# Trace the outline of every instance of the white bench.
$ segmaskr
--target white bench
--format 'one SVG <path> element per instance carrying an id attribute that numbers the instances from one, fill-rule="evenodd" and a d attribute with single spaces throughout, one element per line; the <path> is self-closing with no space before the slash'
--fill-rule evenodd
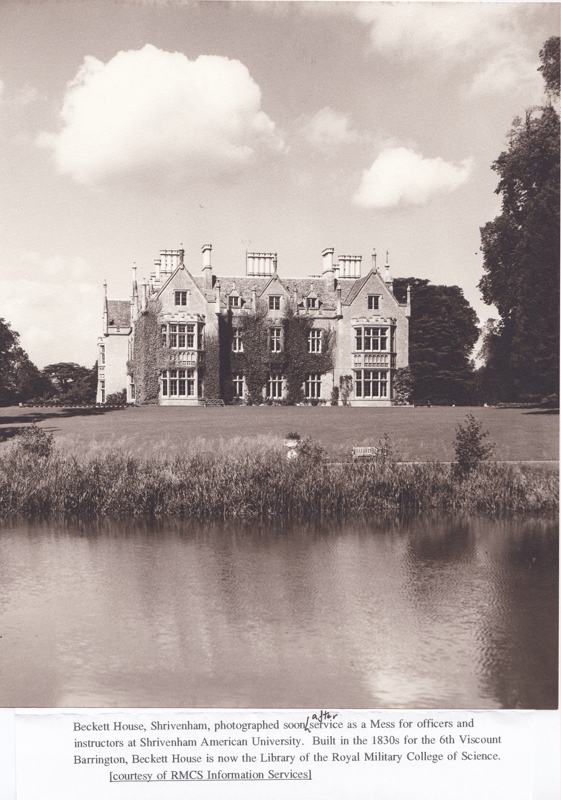
<path id="1" fill-rule="evenodd" d="M 352 454 L 353 460 L 363 458 L 372 458 L 378 456 L 379 448 L 372 446 L 356 446 L 352 448 Z"/>

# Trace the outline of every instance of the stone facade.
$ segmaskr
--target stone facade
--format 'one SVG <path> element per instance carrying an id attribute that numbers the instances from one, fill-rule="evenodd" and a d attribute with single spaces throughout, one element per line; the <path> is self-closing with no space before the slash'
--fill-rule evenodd
<path id="1" fill-rule="evenodd" d="M 229 391 L 221 390 L 225 399 L 243 402 L 247 397 L 246 377 L 238 359 L 243 350 L 243 318 L 259 313 L 268 332 L 266 348 L 273 359 L 282 357 L 286 319 L 306 318 L 307 348 L 312 360 L 329 346 L 329 368 L 320 371 L 303 374 L 303 395 L 305 403 L 331 402 L 336 396 L 354 406 L 391 406 L 395 371 L 408 365 L 409 290 L 406 303 L 399 303 L 393 293 L 393 284 L 387 255 L 385 266 L 378 270 L 374 253 L 371 267 L 362 275 L 362 256 L 339 255 L 336 262 L 333 247 L 323 250 L 321 274 L 304 278 L 284 278 L 278 273 L 276 253 L 246 253 L 246 274 L 238 277 L 215 275 L 212 264 L 212 245 L 203 245 L 201 274 L 193 275 L 186 267 L 183 250 L 162 250 L 149 280 L 138 286 L 135 267 L 130 301 L 109 301 L 105 287 L 102 336 L 98 340 L 99 381 L 97 398 L 102 404 L 110 394 L 126 387 L 128 402 L 155 402 L 161 405 L 196 405 L 210 396 L 209 349 L 212 341 L 220 359 L 228 347 L 236 371 L 226 376 Z M 141 337 L 142 322 L 149 314 L 156 315 L 157 339 L 150 367 L 154 376 L 154 387 L 149 400 L 146 391 L 139 393 L 138 347 L 147 348 Z M 281 402 L 287 398 L 287 377 L 276 371 L 267 374 L 262 392 L 264 402 Z M 212 388 L 216 397 L 216 380 Z"/>

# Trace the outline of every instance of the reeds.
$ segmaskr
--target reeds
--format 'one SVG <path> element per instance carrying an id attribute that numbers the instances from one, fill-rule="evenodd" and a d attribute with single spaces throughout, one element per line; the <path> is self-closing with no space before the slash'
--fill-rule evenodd
<path id="1" fill-rule="evenodd" d="M 0 516 L 67 516 L 88 518 L 149 516 L 158 517 L 188 517 L 196 519 L 268 519 L 297 521 L 365 517 L 388 512 L 413 513 L 440 511 L 497 514 L 512 512 L 529 513 L 554 513 L 558 506 L 558 481 L 555 472 L 485 462 L 463 479 L 457 477 L 451 464 L 398 464 L 387 458 L 361 463 L 328 464 L 321 449 L 307 441 L 299 457 L 289 462 L 281 446 L 246 442 L 220 447 L 218 452 L 189 449 L 177 456 L 153 455 L 145 457 L 117 450 L 96 449 L 80 454 L 53 447 L 49 454 L 39 454 L 16 442 L 0 456 Z"/>

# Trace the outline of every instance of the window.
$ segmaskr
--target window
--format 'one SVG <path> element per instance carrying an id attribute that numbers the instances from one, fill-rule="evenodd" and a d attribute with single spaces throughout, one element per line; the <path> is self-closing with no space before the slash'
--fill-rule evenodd
<path id="1" fill-rule="evenodd" d="M 318 309 L 319 307 L 319 302 L 317 297 L 307 297 L 306 300 L 306 305 L 307 309 Z"/>
<path id="2" fill-rule="evenodd" d="M 195 324 L 173 324 L 165 325 L 161 325 L 161 343 L 163 347 L 169 346 L 172 349 L 195 349 Z"/>
<path id="3" fill-rule="evenodd" d="M 176 369 L 162 372 L 161 381 L 161 393 L 163 397 L 195 397 L 195 371 L 192 369 Z"/>
<path id="4" fill-rule="evenodd" d="M 187 306 L 187 291 L 175 291 L 175 306 Z"/>
<path id="5" fill-rule="evenodd" d="M 279 295 L 270 295 L 269 298 L 269 309 L 272 310 L 280 310 L 280 299 L 281 299 Z"/>
<path id="6" fill-rule="evenodd" d="M 228 299 L 229 303 L 229 308 L 232 309 L 237 308 L 235 309 L 240 308 L 240 299 L 239 295 L 235 294 L 236 295 L 230 295 Z"/>
<path id="7" fill-rule="evenodd" d="M 312 373 L 307 375 L 304 385 L 304 390 L 306 399 L 319 399 L 321 394 L 321 374 L 317 373 Z"/>
<path id="8" fill-rule="evenodd" d="M 322 353 L 322 331 L 318 329 L 310 329 L 308 336 L 308 353 Z"/>
<path id="9" fill-rule="evenodd" d="M 103 380 L 101 381 L 100 382 L 100 389 L 101 399 L 101 403 L 105 403 L 105 381 Z"/>
<path id="10" fill-rule="evenodd" d="M 355 349 L 362 352 L 387 351 L 388 347 L 388 328 L 363 326 L 355 328 Z"/>
<path id="11" fill-rule="evenodd" d="M 233 394 L 234 398 L 239 399 L 243 399 L 245 387 L 244 386 L 244 378 L 243 374 L 234 374 L 232 377 L 233 390 Z"/>
<path id="12" fill-rule="evenodd" d="M 378 310 L 379 308 L 380 295 L 368 295 L 368 309 L 371 310 Z"/>
<path id="13" fill-rule="evenodd" d="M 179 349 L 184 349 L 186 345 L 186 325 L 178 325 L 178 332 L 177 345 Z"/>
<path id="14" fill-rule="evenodd" d="M 105 363 L 105 345 L 101 344 L 99 347 L 99 357 L 100 365 L 104 365 Z"/>
<path id="15" fill-rule="evenodd" d="M 282 331 L 280 327 L 275 327 L 270 329 L 270 352 L 281 352 L 282 348 L 282 344 L 281 337 Z"/>
<path id="16" fill-rule="evenodd" d="M 234 327 L 232 337 L 232 351 L 238 353 L 243 352 L 243 342 L 242 337 L 241 330 Z"/>
<path id="17" fill-rule="evenodd" d="M 267 399 L 282 399 L 283 387 L 283 376 L 278 374 L 270 374 L 268 379 L 267 386 Z"/>
<path id="18" fill-rule="evenodd" d="M 388 371 L 370 370 L 355 370 L 355 396 L 358 398 L 386 398 L 388 395 Z"/>
<path id="19" fill-rule="evenodd" d="M 132 400 L 134 400 L 136 395 L 136 390 L 135 383 L 131 383 L 130 386 L 130 395 Z"/>

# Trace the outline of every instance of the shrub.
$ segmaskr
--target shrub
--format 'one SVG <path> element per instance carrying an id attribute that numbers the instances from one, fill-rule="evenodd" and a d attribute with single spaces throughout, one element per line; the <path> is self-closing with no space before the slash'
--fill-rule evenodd
<path id="1" fill-rule="evenodd" d="M 352 375 L 345 375 L 340 377 L 340 394 L 343 406 L 349 405 L 349 399 L 352 389 Z"/>
<path id="2" fill-rule="evenodd" d="M 464 478 L 476 469 L 481 463 L 489 458 L 494 449 L 494 445 L 485 441 L 489 431 L 483 431 L 481 424 L 470 412 L 466 417 L 464 424 L 458 424 L 456 429 L 455 450 L 456 457 L 455 472 L 460 478 Z"/>
<path id="3" fill-rule="evenodd" d="M 376 463 L 384 467 L 395 463 L 397 459 L 397 455 L 393 441 L 388 433 L 384 433 L 382 437 L 379 440 L 377 446 L 377 451 L 375 459 Z"/>
<path id="4" fill-rule="evenodd" d="M 301 438 L 300 433 L 291 431 L 286 434 L 285 438 L 299 441 Z"/>
<path id="5" fill-rule="evenodd" d="M 299 459 L 298 459 L 300 466 L 305 465 L 306 468 L 322 464 L 326 461 L 326 451 L 320 444 L 310 437 L 305 437 L 300 443 L 298 451 L 299 455 Z"/>
<path id="6" fill-rule="evenodd" d="M 394 395 L 394 405 L 408 405 L 413 392 L 414 385 L 412 373 L 409 367 L 406 367 L 396 370 L 393 383 Z"/>
<path id="7" fill-rule="evenodd" d="M 105 400 L 105 403 L 109 405 L 121 405 L 127 403 L 127 393 L 126 388 L 124 388 L 118 392 L 114 392 L 108 395 Z"/>
<path id="8" fill-rule="evenodd" d="M 331 392 L 331 398 L 330 402 L 332 406 L 338 406 L 339 398 L 339 387 L 335 386 L 334 386 Z"/>
<path id="9" fill-rule="evenodd" d="M 54 438 L 53 434 L 33 424 L 25 429 L 15 437 L 15 449 L 18 454 L 40 458 L 48 458 L 52 453 L 54 445 Z"/>

